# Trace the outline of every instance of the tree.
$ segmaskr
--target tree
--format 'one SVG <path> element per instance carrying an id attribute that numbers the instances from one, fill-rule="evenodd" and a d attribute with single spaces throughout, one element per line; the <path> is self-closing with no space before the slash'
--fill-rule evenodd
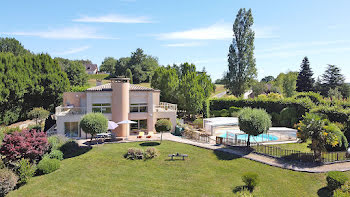
<path id="1" fill-rule="evenodd" d="M 156 131 L 161 133 L 161 141 L 162 143 L 162 138 L 163 132 L 169 132 L 171 130 L 172 126 L 172 124 L 170 120 L 166 119 L 159 119 L 156 123 L 155 127 Z"/>
<path id="2" fill-rule="evenodd" d="M 118 59 L 115 65 L 115 69 L 114 69 L 115 71 L 114 76 L 123 76 L 125 74 L 126 70 L 128 67 L 128 62 L 130 61 L 130 57 L 123 57 L 119 59 Z"/>
<path id="3" fill-rule="evenodd" d="M 313 74 L 313 73 L 310 67 L 309 61 L 307 57 L 304 57 L 300 67 L 301 67 L 299 74 L 298 74 L 296 86 L 297 86 L 296 90 L 299 92 L 304 92 L 313 91 L 313 87 L 315 80 L 312 78 Z"/>
<path id="4" fill-rule="evenodd" d="M 45 133 L 41 131 L 31 130 L 32 131 L 26 130 L 21 131 L 23 132 L 13 132 L 15 133 L 5 135 L 0 150 L 1 155 L 5 156 L 5 161 L 15 161 L 19 160 L 23 158 L 28 159 L 33 162 L 38 160 L 45 154 L 49 147 L 48 141 Z"/>
<path id="5" fill-rule="evenodd" d="M 160 95 L 160 100 L 166 102 L 174 103 L 178 103 L 178 96 L 177 92 L 179 87 L 179 79 L 175 69 L 169 66 L 167 67 L 158 67 L 154 72 L 151 82 L 151 87 L 161 90 Z"/>
<path id="6" fill-rule="evenodd" d="M 273 85 L 278 86 L 281 91 L 282 94 L 286 97 L 290 97 L 294 95 L 295 94 L 296 86 L 296 82 L 298 74 L 297 72 L 289 72 L 287 73 L 280 73 L 275 80 Z"/>
<path id="7" fill-rule="evenodd" d="M 299 125 L 300 125 L 300 130 L 306 138 L 308 138 L 312 140 L 311 147 L 318 162 L 322 160 L 321 154 L 323 150 L 324 151 L 327 144 L 332 144 L 330 145 L 335 146 L 339 143 L 337 137 L 338 137 L 336 133 L 333 133 L 329 131 L 331 130 L 326 130 L 326 120 L 325 120 L 320 116 L 316 114 L 310 113 L 305 113 L 307 114 L 303 115 L 303 119 Z"/>
<path id="8" fill-rule="evenodd" d="M 225 86 L 232 94 L 236 96 L 240 96 L 245 93 L 250 81 L 255 78 L 257 73 L 255 63 L 254 52 L 254 31 L 252 30 L 253 20 L 251 9 L 250 8 L 247 12 L 244 8 L 239 10 L 233 25 L 233 31 L 234 35 L 232 44 L 230 45 L 228 57 L 228 65 L 229 69 L 226 75 Z"/>
<path id="9" fill-rule="evenodd" d="M 102 63 L 99 69 L 100 71 L 105 72 L 111 74 L 115 73 L 115 67 L 117 63 L 118 60 L 114 59 L 116 58 L 111 57 L 106 57 Z"/>
<path id="10" fill-rule="evenodd" d="M 130 84 L 133 84 L 133 78 L 132 73 L 130 69 L 127 69 L 126 72 L 125 76 L 127 76 L 125 77 L 130 79 Z"/>
<path id="11" fill-rule="evenodd" d="M 262 81 L 260 82 L 264 82 L 267 83 L 275 80 L 276 79 L 272 76 L 266 76 L 260 80 Z"/>
<path id="12" fill-rule="evenodd" d="M 251 135 L 256 136 L 260 134 L 265 133 L 268 131 L 271 126 L 271 118 L 267 112 L 265 110 L 261 109 L 254 109 L 247 107 L 249 108 L 244 108 L 241 110 L 238 118 L 239 122 L 239 128 L 248 135 L 247 145 L 249 148 L 250 144 L 250 137 Z"/>
<path id="13" fill-rule="evenodd" d="M 50 112 L 41 107 L 35 107 L 37 108 L 33 108 L 28 114 L 28 117 L 34 119 L 35 119 L 36 123 L 36 125 L 38 125 L 38 121 L 41 125 L 41 121 L 47 118 L 50 114 Z"/>
<path id="14" fill-rule="evenodd" d="M 70 82 L 70 85 L 73 86 L 85 86 L 87 83 L 88 75 L 85 70 L 85 66 L 80 62 L 76 61 L 70 61 L 68 65 L 65 67 L 65 71 Z"/>
<path id="15" fill-rule="evenodd" d="M 24 48 L 22 44 L 17 40 L 14 38 L 9 38 L 5 37 L 7 38 L 0 38 L 0 52 L 8 52 L 12 53 L 16 56 L 28 54 L 30 54 L 30 51 Z"/>
<path id="16" fill-rule="evenodd" d="M 341 69 L 334 65 L 328 65 L 328 66 L 325 72 L 322 76 L 322 85 L 325 91 L 328 92 L 330 88 L 331 89 L 335 89 L 334 88 L 342 86 L 344 84 L 345 78 L 341 73 L 340 74 Z"/>
<path id="17" fill-rule="evenodd" d="M 93 138 L 95 134 L 106 132 L 108 128 L 108 121 L 105 116 L 101 113 L 91 113 L 84 115 L 80 122 L 80 126 L 84 132 L 91 135 L 90 146 Z"/>
<path id="18" fill-rule="evenodd" d="M 342 94 L 340 93 L 342 92 L 340 92 L 338 87 L 337 87 L 333 89 L 331 89 L 333 88 L 329 89 L 328 93 L 328 97 L 332 99 L 333 100 L 342 100 L 343 98 Z"/>
<path id="19" fill-rule="evenodd" d="M 267 84 L 265 82 L 261 82 L 255 81 L 252 86 L 252 89 L 254 97 L 256 97 L 261 94 L 267 93 L 268 89 Z"/>

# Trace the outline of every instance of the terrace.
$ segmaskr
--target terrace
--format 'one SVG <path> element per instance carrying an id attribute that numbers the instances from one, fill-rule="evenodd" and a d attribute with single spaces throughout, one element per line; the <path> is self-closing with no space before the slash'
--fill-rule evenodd
<path id="1" fill-rule="evenodd" d="M 155 105 L 154 108 L 154 112 L 162 112 L 175 111 L 176 113 L 177 109 L 177 105 L 175 104 L 168 103 L 164 102 L 160 102 L 160 104 L 159 105 Z"/>
<path id="2" fill-rule="evenodd" d="M 55 115 L 58 116 L 64 116 L 69 114 L 72 115 L 77 115 L 86 114 L 86 107 L 77 107 L 69 106 L 65 107 L 61 106 L 57 106 L 59 107 L 56 107 L 55 111 Z"/>

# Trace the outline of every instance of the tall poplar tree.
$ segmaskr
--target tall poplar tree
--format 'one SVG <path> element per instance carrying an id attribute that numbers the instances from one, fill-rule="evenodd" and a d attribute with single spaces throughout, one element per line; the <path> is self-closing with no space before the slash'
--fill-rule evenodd
<path id="1" fill-rule="evenodd" d="M 252 31 L 253 19 L 251 9 L 247 10 L 245 8 L 241 8 L 238 13 L 236 17 L 235 21 L 233 25 L 233 32 L 234 34 L 232 44 L 230 45 L 228 57 L 228 65 L 229 69 L 225 77 L 225 87 L 234 95 L 239 96 L 245 93 L 245 92 L 248 87 L 251 80 L 255 78 L 257 73 L 255 62 L 254 53 L 254 38 L 255 34 L 253 30 Z"/>
<path id="2" fill-rule="evenodd" d="M 302 92 L 313 91 L 313 87 L 315 80 L 312 78 L 313 74 L 312 70 L 311 70 L 309 61 L 307 57 L 303 57 L 305 58 L 303 59 L 300 67 L 301 67 L 300 71 L 298 75 L 297 82 L 296 86 L 297 86 L 296 90 L 299 92 Z"/>

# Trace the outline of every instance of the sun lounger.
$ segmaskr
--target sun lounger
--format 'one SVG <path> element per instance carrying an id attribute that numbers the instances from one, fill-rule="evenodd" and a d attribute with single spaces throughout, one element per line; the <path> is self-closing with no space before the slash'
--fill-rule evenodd
<path id="1" fill-rule="evenodd" d="M 146 138 L 151 138 L 154 134 L 154 132 L 148 132 L 148 136 L 147 134 Z"/>
<path id="2" fill-rule="evenodd" d="M 139 136 L 138 134 L 137 138 L 142 138 L 144 136 L 144 132 L 139 132 Z"/>

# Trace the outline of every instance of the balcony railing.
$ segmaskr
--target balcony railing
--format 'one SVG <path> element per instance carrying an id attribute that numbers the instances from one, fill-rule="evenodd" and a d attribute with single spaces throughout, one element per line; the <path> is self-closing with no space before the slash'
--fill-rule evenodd
<path id="1" fill-rule="evenodd" d="M 86 108 L 84 107 L 68 107 L 58 106 L 57 108 L 56 106 L 55 115 L 58 116 L 63 116 L 69 114 L 73 115 L 86 114 Z"/>
<path id="2" fill-rule="evenodd" d="M 154 108 L 154 112 L 162 112 L 173 111 L 177 111 L 177 105 L 175 104 L 168 103 L 164 102 L 160 102 L 160 104 L 159 105 L 155 105 Z"/>

